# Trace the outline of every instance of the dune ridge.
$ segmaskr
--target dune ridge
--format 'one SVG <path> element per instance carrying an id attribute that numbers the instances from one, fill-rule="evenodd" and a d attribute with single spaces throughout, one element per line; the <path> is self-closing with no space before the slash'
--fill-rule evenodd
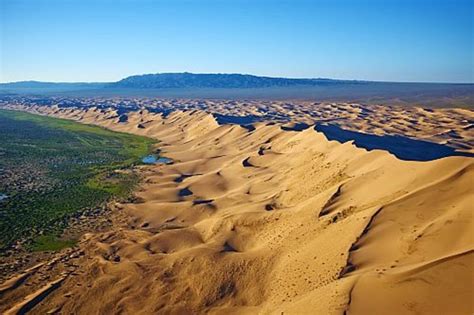
<path id="1" fill-rule="evenodd" d="M 467 157 L 450 157 L 427 162 L 402 161 L 385 151 L 377 150 L 367 151 L 350 144 L 331 141 L 312 128 L 297 131 L 286 128 L 280 123 L 257 122 L 250 129 L 237 125 L 219 125 L 213 116 L 203 111 L 175 111 L 165 117 L 145 109 L 128 113 L 125 121 L 112 109 L 64 109 L 38 106 L 18 107 L 16 109 L 68 119 L 159 139 L 163 155 L 175 161 L 169 165 L 142 166 L 143 183 L 135 194 L 139 202 L 110 205 L 127 217 L 126 222 L 119 222 L 109 231 L 85 235 L 67 261 L 53 262 L 32 270 L 24 282 L 12 281 L 14 288 L 2 288 L 0 312 L 14 312 L 36 298 L 31 314 L 44 314 L 50 312 L 89 314 L 114 313 L 144 314 L 155 313 L 281 314 L 472 314 L 474 252 L 472 211 L 474 160 Z"/>

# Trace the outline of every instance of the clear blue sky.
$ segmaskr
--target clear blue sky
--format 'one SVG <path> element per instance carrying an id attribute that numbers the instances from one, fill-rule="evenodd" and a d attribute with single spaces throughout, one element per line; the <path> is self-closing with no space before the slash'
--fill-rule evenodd
<path id="1" fill-rule="evenodd" d="M 290 0 L 286 1 L 246 0 L 93 0 L 0 0 L 0 81 L 38 80 L 45 81 L 112 81 L 134 74 L 165 72 L 198 72 L 247 73 L 259 75 L 295 77 L 320 77 L 396 81 L 473 82 L 474 56 L 473 22 L 474 16 L 473 0 Z"/>

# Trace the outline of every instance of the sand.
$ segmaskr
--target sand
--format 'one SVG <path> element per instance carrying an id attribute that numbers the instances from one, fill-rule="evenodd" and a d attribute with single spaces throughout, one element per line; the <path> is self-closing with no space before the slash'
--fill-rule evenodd
<path id="1" fill-rule="evenodd" d="M 67 109 L 18 106 L 14 108 L 69 119 L 159 139 L 163 155 L 175 161 L 169 165 L 141 166 L 143 182 L 135 194 L 139 202 L 111 205 L 117 212 L 126 213 L 128 220 L 105 232 L 85 234 L 76 249 L 57 256 L 56 260 L 31 268 L 0 286 L 0 312 L 11 314 L 28 310 L 33 314 L 57 313 L 94 314 L 198 314 L 470 314 L 474 312 L 473 300 L 474 250 L 472 208 L 474 201 L 474 159 L 467 157 L 450 157 L 424 162 L 400 160 L 386 151 L 361 149 L 348 142 L 329 141 L 323 134 L 310 128 L 300 131 L 282 128 L 282 124 L 256 123 L 250 128 L 233 125 L 219 125 L 213 116 L 203 111 L 175 111 L 166 117 L 143 110 L 129 114 L 126 122 L 119 123 L 119 117 L 113 109 Z M 390 129 L 391 125 L 377 127 L 365 119 L 365 130 Z M 401 112 L 394 120 L 400 124 L 405 121 Z M 462 143 L 467 147 L 471 140 L 468 134 Z M 433 115 L 449 115 L 435 109 Z M 425 134 L 429 139 L 432 129 L 427 127 Z M 421 121 L 415 128 L 423 129 Z"/>

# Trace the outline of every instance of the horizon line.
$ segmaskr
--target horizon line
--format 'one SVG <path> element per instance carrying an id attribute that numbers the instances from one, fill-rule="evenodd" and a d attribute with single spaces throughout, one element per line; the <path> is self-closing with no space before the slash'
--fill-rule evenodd
<path id="1" fill-rule="evenodd" d="M 0 81 L 0 84 L 9 84 L 29 82 L 59 84 L 98 84 L 115 83 L 126 78 L 134 76 L 154 75 L 161 74 L 192 74 L 199 75 L 203 74 L 230 75 L 246 75 L 259 77 L 279 79 L 304 80 L 323 80 L 346 81 L 362 82 L 385 83 L 407 83 L 430 84 L 463 84 L 467 85 L 474 84 L 474 80 L 470 82 L 457 82 L 435 81 L 410 81 L 382 80 L 360 79 L 333 78 L 323 77 L 297 77 L 275 76 L 262 75 L 246 73 L 230 72 L 193 72 L 183 71 L 181 72 L 162 72 L 150 73 L 134 74 L 123 77 L 115 81 L 43 81 L 35 79 L 29 79 L 13 81 Z"/>

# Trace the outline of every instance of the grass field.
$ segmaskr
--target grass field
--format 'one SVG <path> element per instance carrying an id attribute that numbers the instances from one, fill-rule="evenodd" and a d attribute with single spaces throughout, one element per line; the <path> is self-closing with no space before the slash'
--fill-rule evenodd
<path id="1" fill-rule="evenodd" d="M 12 111 L 0 110 L 0 193 L 8 197 L 0 201 L 0 249 L 4 249 L 21 238 L 33 239 L 42 232 L 43 236 L 37 238 L 32 244 L 32 249 L 40 250 L 57 249 L 73 243 L 58 240 L 54 237 L 64 228 L 64 219 L 82 209 L 94 207 L 113 197 L 122 197 L 128 194 L 138 179 L 129 172 L 118 172 L 140 162 L 141 157 L 151 152 L 154 141 L 148 138 L 110 131 L 99 127 L 81 124 L 71 121 Z"/>

